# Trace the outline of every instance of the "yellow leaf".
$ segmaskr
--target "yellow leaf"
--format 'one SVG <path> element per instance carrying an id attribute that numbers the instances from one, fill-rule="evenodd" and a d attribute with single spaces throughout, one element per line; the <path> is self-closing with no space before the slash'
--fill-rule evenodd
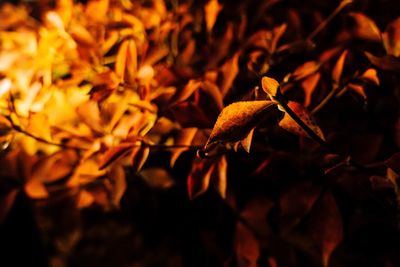
<path id="1" fill-rule="evenodd" d="M 276 96 L 279 87 L 279 83 L 275 79 L 264 76 L 262 79 L 262 87 L 264 91 L 268 94 L 271 99 Z"/>
<path id="2" fill-rule="evenodd" d="M 209 0 L 207 4 L 206 4 L 204 8 L 206 23 L 206 27 L 208 32 L 212 32 L 211 31 L 216 21 L 218 15 L 222 7 L 219 3 L 218 0 Z"/>
<path id="3" fill-rule="evenodd" d="M 31 113 L 29 114 L 28 125 L 26 131 L 34 135 L 49 141 L 51 141 L 51 133 L 50 126 L 49 124 L 47 115 L 42 113 Z"/>
<path id="4" fill-rule="evenodd" d="M 116 56 L 115 67 L 115 72 L 122 81 L 124 80 L 126 64 L 127 62 L 127 57 L 129 42 L 130 41 L 126 40 L 122 42 L 119 48 Z"/>

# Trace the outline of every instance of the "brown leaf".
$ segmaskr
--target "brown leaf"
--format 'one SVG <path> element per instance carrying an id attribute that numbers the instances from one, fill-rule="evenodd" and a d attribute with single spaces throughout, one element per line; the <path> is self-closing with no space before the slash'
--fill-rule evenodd
<path id="1" fill-rule="evenodd" d="M 289 108 L 312 130 L 323 140 L 325 140 L 324 136 L 321 130 L 309 113 L 302 105 L 296 102 L 290 101 L 288 103 Z M 279 122 L 279 126 L 288 131 L 297 135 L 305 137 L 309 137 L 307 133 L 295 122 L 287 112 L 285 112 L 283 119 Z"/>
<path id="2" fill-rule="evenodd" d="M 260 246 L 258 241 L 250 230 L 242 223 L 238 222 L 236 226 L 234 242 L 236 255 L 237 259 L 237 266 L 242 267 L 258 267 L 257 261 L 260 256 Z"/>
<path id="3" fill-rule="evenodd" d="M 230 88 L 231 88 L 234 81 L 239 72 L 239 53 L 236 53 L 233 57 L 227 60 L 221 68 L 221 72 L 223 77 L 222 81 L 220 85 L 221 93 L 224 97 L 228 92 Z"/>
<path id="4" fill-rule="evenodd" d="M 135 144 L 133 143 L 121 143 L 107 150 L 104 154 L 99 164 L 99 170 L 101 170 L 105 168 L 117 160 L 125 156 L 135 148 Z"/>
<path id="5" fill-rule="evenodd" d="M 264 76 L 262 79 L 262 87 L 263 89 L 271 99 L 276 96 L 279 87 L 279 83 L 275 79 Z"/>
<path id="6" fill-rule="evenodd" d="M 310 216 L 309 227 L 311 235 L 314 241 L 318 247 L 321 253 L 323 266 L 327 267 L 329 264 L 330 257 L 332 253 L 338 245 L 343 239 L 343 227 L 341 215 L 339 209 L 333 196 L 330 192 L 326 192 L 317 204 Z"/>
<path id="7" fill-rule="evenodd" d="M 240 143 L 247 153 L 250 153 L 250 149 L 253 137 L 254 131 L 254 127 L 245 138 L 240 141 Z"/>
<path id="8" fill-rule="evenodd" d="M 195 135 L 198 130 L 197 128 L 185 128 L 180 131 L 175 139 L 174 144 L 179 145 L 190 146 Z M 178 149 L 174 149 L 171 153 L 170 165 L 173 166 L 178 158 L 182 153 L 183 152 L 187 150 L 187 148 L 176 148 Z"/>
<path id="9" fill-rule="evenodd" d="M 397 18 L 388 25 L 387 26 L 385 31 L 382 35 L 383 43 L 388 55 L 391 55 L 395 57 L 399 57 L 400 55 L 400 18 Z"/>
<path id="10" fill-rule="evenodd" d="M 187 180 L 188 192 L 189 198 L 192 199 L 198 196 L 207 191 L 211 178 L 211 176 L 215 167 L 215 160 L 211 159 L 205 159 L 195 158 L 193 162 L 191 170 Z"/>
<path id="11" fill-rule="evenodd" d="M 120 206 L 120 202 L 126 190 L 127 186 L 125 175 L 125 171 L 122 165 L 118 164 L 114 164 L 108 173 L 108 175 L 112 184 L 111 196 L 110 197 L 113 206 L 118 207 Z"/>
<path id="12" fill-rule="evenodd" d="M 276 104 L 271 101 L 243 101 L 234 103 L 224 108 L 220 114 L 216 122 L 209 138 L 206 144 L 205 149 L 210 145 L 214 143 L 227 142 L 236 142 L 245 138 L 254 127 L 258 124 L 270 107 L 274 106 Z"/>
<path id="13" fill-rule="evenodd" d="M 14 189 L 11 190 L 3 195 L 0 196 L 0 226 L 7 216 L 9 212 L 13 206 L 15 199 L 19 191 L 20 190 Z"/>
<path id="14" fill-rule="evenodd" d="M 147 159 L 150 153 L 150 148 L 146 146 L 140 146 L 142 147 L 137 147 L 133 149 L 131 154 L 130 157 L 130 162 L 131 160 L 133 170 L 137 171 L 137 172 L 141 171 L 141 170 Z"/>
<path id="15" fill-rule="evenodd" d="M 337 61 L 332 71 L 332 80 L 336 86 L 341 83 L 340 82 L 343 71 L 344 66 L 345 62 L 348 52 L 348 50 L 344 50 Z"/>
<path id="16" fill-rule="evenodd" d="M 170 188 L 176 183 L 170 173 L 166 170 L 162 168 L 154 167 L 153 168 L 149 168 L 141 171 L 140 174 L 141 178 L 152 188 L 165 190 Z"/>
<path id="17" fill-rule="evenodd" d="M 353 19 L 355 23 L 355 27 L 353 30 L 353 34 L 357 37 L 363 39 L 374 41 L 381 41 L 381 34 L 379 29 L 373 20 L 368 17 L 362 13 L 354 12 L 349 14 L 349 16 Z"/>
<path id="18" fill-rule="evenodd" d="M 365 54 L 371 63 L 377 67 L 378 68 L 387 71 L 395 72 L 396 73 L 400 73 L 400 61 L 393 57 L 389 56 L 379 57 L 375 56 L 368 52 L 365 52 Z"/>
<path id="19" fill-rule="evenodd" d="M 216 190 L 220 195 L 222 198 L 226 198 L 227 182 L 227 165 L 228 167 L 227 161 L 225 156 L 220 156 L 222 157 L 219 157 L 215 165 L 212 175 L 211 179 L 214 186 Z"/>

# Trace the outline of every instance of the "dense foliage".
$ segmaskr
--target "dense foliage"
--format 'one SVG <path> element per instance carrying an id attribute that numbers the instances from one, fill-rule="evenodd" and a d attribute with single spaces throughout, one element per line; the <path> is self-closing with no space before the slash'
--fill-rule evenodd
<path id="1" fill-rule="evenodd" d="M 396 1 L 319 1 L 251 0 L 247 1 L 101 0 L 49 0 L 17 4 L 3 3 L 0 7 L 0 218 L 1 246 L 6 266 L 19 266 L 33 261 L 34 266 L 300 266 L 399 266 L 400 143 L 400 13 L 395 9 Z M 27 257 L 14 258 L 10 252 L 17 252 Z"/>

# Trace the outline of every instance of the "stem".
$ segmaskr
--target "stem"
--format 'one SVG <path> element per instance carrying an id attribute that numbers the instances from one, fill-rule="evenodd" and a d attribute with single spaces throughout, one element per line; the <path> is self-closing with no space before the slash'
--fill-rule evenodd
<path id="1" fill-rule="evenodd" d="M 314 108 L 311 112 L 311 114 L 314 114 L 320 111 L 335 95 L 337 91 L 342 90 L 341 88 L 337 88 L 330 91 L 320 103 L 315 107 Z M 344 85 L 343 89 L 345 87 Z"/>
<path id="2" fill-rule="evenodd" d="M 343 0 L 335 10 L 320 24 L 319 25 L 307 38 L 307 40 L 311 40 L 324 29 L 339 12 L 345 7 L 349 4 L 353 2 L 352 0 Z"/>

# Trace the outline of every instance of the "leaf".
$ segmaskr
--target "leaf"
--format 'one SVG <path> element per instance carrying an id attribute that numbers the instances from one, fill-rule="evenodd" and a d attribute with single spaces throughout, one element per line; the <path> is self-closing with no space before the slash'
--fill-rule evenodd
<path id="1" fill-rule="evenodd" d="M 311 103 L 312 99 L 312 95 L 320 80 L 321 74 L 318 72 L 317 72 L 304 79 L 301 84 L 305 95 L 304 104 L 305 107 L 308 107 Z"/>
<path id="2" fill-rule="evenodd" d="M 349 83 L 347 86 L 349 89 L 350 90 L 356 93 L 365 99 L 367 98 L 367 95 L 366 95 L 364 87 L 362 85 L 358 85 L 353 83 Z"/>
<path id="3" fill-rule="evenodd" d="M 126 190 L 127 186 L 125 175 L 125 171 L 122 165 L 118 164 L 114 164 L 108 173 L 108 175 L 112 184 L 111 199 L 113 206 L 118 207 L 120 206 L 120 202 Z"/>
<path id="4" fill-rule="evenodd" d="M 107 17 L 107 13 L 109 5 L 109 0 L 90 0 L 86 5 L 86 7 L 85 12 L 90 19 L 96 22 L 100 22 L 106 19 Z"/>
<path id="5" fill-rule="evenodd" d="M 220 195 L 222 198 L 226 198 L 227 182 L 227 165 L 228 167 L 227 161 L 225 156 L 220 156 L 222 157 L 219 157 L 215 165 L 211 178 L 214 186 L 216 190 Z"/>
<path id="6" fill-rule="evenodd" d="M 240 141 L 240 143 L 247 153 L 250 153 L 251 142 L 252 142 L 254 131 L 254 127 L 245 138 Z"/>
<path id="7" fill-rule="evenodd" d="M 298 67 L 296 69 L 290 77 L 292 78 L 290 79 L 297 81 L 305 78 L 313 74 L 319 70 L 321 66 L 321 65 L 319 62 L 315 61 L 309 61 Z"/>
<path id="8" fill-rule="evenodd" d="M 382 35 L 383 43 L 388 55 L 391 55 L 395 57 L 399 57 L 400 55 L 400 18 L 397 18 L 389 24 L 387 26 L 385 31 Z"/>
<path id="9" fill-rule="evenodd" d="M 258 267 L 257 261 L 260 256 L 260 246 L 258 241 L 255 237 L 253 233 L 249 230 L 247 226 L 240 222 L 239 221 L 236 225 L 234 241 L 235 250 L 236 254 L 237 266 L 240 267 Z"/>
<path id="10" fill-rule="evenodd" d="M 371 68 L 369 68 L 362 74 L 361 78 L 372 83 L 377 86 L 381 85 L 380 84 L 380 81 L 377 75 L 377 71 L 375 69 Z"/>
<path id="11" fill-rule="evenodd" d="M 353 34 L 357 37 L 363 39 L 374 41 L 381 41 L 381 33 L 374 21 L 362 13 L 354 12 L 353 12 L 348 15 L 354 20 L 355 24 L 355 27 L 353 31 Z"/>
<path id="12" fill-rule="evenodd" d="M 195 91 L 199 89 L 202 83 L 201 81 L 195 80 L 189 80 L 185 87 L 178 91 L 177 92 L 173 97 L 171 101 L 171 106 L 184 101 L 188 99 Z"/>
<path id="13" fill-rule="evenodd" d="M 231 88 L 234 81 L 239 72 L 239 53 L 236 53 L 233 57 L 227 60 L 221 68 L 221 72 L 223 77 L 222 81 L 220 85 L 221 95 L 225 96 Z"/>
<path id="14" fill-rule="evenodd" d="M 328 267 L 330 258 L 332 253 L 338 245 L 343 239 L 343 227 L 341 215 L 339 209 L 333 196 L 330 192 L 326 192 L 317 204 L 310 216 L 308 227 L 311 234 L 311 236 L 318 247 L 321 253 L 323 266 Z"/>
<path id="15" fill-rule="evenodd" d="M 323 140 L 325 140 L 324 136 L 321 130 L 309 113 L 302 105 L 296 102 L 290 101 L 288 103 L 288 107 L 312 130 Z M 279 122 L 279 126 L 284 129 L 288 131 L 297 135 L 305 137 L 309 137 L 307 133 L 297 124 L 287 112 L 285 112 L 283 119 Z"/>
<path id="16" fill-rule="evenodd" d="M 36 180 L 31 180 L 26 183 L 24 187 L 25 192 L 30 198 L 35 199 L 41 199 L 46 198 L 50 195 L 49 194 L 46 188 L 42 182 L 38 180 L 34 179 Z"/>
<path id="17" fill-rule="evenodd" d="M 125 156 L 134 149 L 135 145 L 134 143 L 121 143 L 107 150 L 104 154 L 99 164 L 99 170 L 101 170 L 107 167 L 114 162 L 119 159 Z"/>
<path id="18" fill-rule="evenodd" d="M 335 89 L 340 83 L 341 77 L 342 75 L 345 62 L 348 52 L 348 50 L 344 50 L 337 61 L 332 71 L 332 79 L 334 83 L 336 85 Z"/>
<path id="19" fill-rule="evenodd" d="M 116 56 L 115 65 L 115 72 L 122 81 L 124 80 L 125 75 L 125 71 L 127 63 L 127 56 L 129 44 L 129 40 L 126 40 L 122 42 L 119 48 Z"/>
<path id="20" fill-rule="evenodd" d="M 279 83 L 275 79 L 264 76 L 262 79 L 262 87 L 263 89 L 271 99 L 276 96 L 279 87 Z"/>
<path id="21" fill-rule="evenodd" d="M 177 136 L 174 140 L 174 144 L 177 145 L 190 146 L 194 137 L 198 130 L 197 128 L 185 128 L 181 130 L 180 130 Z M 175 163 L 178 158 L 182 153 L 183 152 L 187 150 L 187 148 L 176 148 L 171 152 L 170 167 L 174 166 Z"/>
<path id="22" fill-rule="evenodd" d="M 175 182 L 173 178 L 169 173 L 168 171 L 163 168 L 153 167 L 154 168 L 149 168 L 142 171 L 140 173 L 141 178 L 151 187 L 155 189 L 160 189 L 165 190 L 171 188 L 175 183 Z"/>
<path id="23" fill-rule="evenodd" d="M 219 3 L 218 0 L 209 0 L 207 4 L 204 6 L 204 10 L 206 23 L 206 28 L 208 32 L 212 32 L 211 31 L 216 21 L 218 15 L 222 7 Z"/>
<path id="24" fill-rule="evenodd" d="M 14 203 L 19 190 L 15 189 L 13 189 L 8 192 L 4 194 L 0 195 L 0 226 L 2 223 L 6 218 Z"/>
<path id="25" fill-rule="evenodd" d="M 215 143 L 236 142 L 245 138 L 249 133 L 262 119 L 268 109 L 276 104 L 271 101 L 244 101 L 231 104 L 223 109 L 218 118 L 207 142 L 205 146 L 206 151 L 207 147 Z"/>
<path id="26" fill-rule="evenodd" d="M 133 149 L 131 154 L 130 157 L 130 162 L 131 160 L 133 170 L 137 171 L 137 172 L 141 171 L 142 168 L 147 160 L 148 157 L 150 153 L 150 148 L 146 146 L 140 146 L 142 147 L 137 147 Z"/>
<path id="27" fill-rule="evenodd" d="M 393 57 L 388 56 L 380 57 L 375 56 L 368 52 L 365 52 L 365 54 L 371 63 L 374 65 L 378 68 L 382 70 L 398 73 L 400 73 L 400 61 L 397 59 Z"/>
<path id="28" fill-rule="evenodd" d="M 135 80 L 135 77 L 137 73 L 137 64 L 138 66 L 137 59 L 138 55 L 137 54 L 137 47 L 134 40 L 130 39 L 128 42 L 127 55 L 127 62 L 126 64 L 127 74 L 129 78 L 128 80 L 129 80 L 131 84 L 134 84 Z"/>
<path id="29" fill-rule="evenodd" d="M 187 180 L 187 183 L 189 199 L 193 199 L 198 196 L 207 191 L 209 186 L 212 174 L 215 167 L 215 161 L 212 159 L 205 159 L 195 158 L 193 162 L 191 170 Z"/>
<path id="30" fill-rule="evenodd" d="M 28 125 L 26 129 L 26 131 L 34 135 L 49 141 L 53 140 L 52 139 L 50 127 L 48 117 L 46 114 L 42 113 L 30 113 L 29 116 Z"/>
<path id="31" fill-rule="evenodd" d="M 94 203 L 94 198 L 92 194 L 86 190 L 81 190 L 79 193 L 76 204 L 77 208 L 80 209 L 86 208 L 90 206 Z"/>

